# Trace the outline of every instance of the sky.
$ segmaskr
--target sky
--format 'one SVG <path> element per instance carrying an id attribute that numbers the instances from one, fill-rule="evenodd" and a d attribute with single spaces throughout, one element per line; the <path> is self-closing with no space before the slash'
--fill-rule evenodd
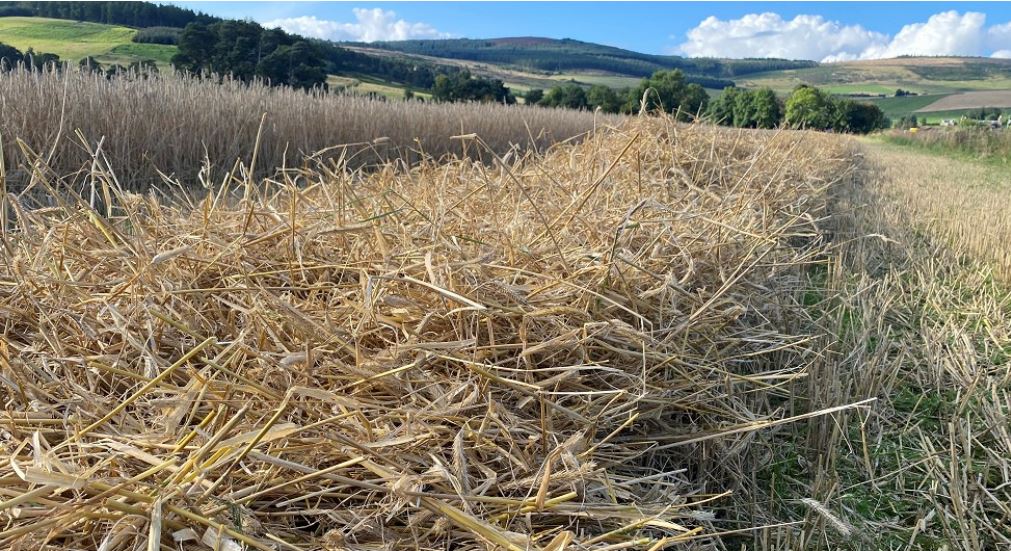
<path id="1" fill-rule="evenodd" d="M 958 55 L 1011 57 L 1011 3 L 964 2 L 425 2 L 171 2 L 177 5 L 228 18 L 252 19 L 266 26 L 279 27 L 293 33 L 334 40 L 364 41 L 439 38 L 489 38 L 511 36 L 533 36 L 584 40 L 652 54 L 671 54 L 698 57 L 772 57 L 834 61 L 895 57 L 901 55 Z"/>

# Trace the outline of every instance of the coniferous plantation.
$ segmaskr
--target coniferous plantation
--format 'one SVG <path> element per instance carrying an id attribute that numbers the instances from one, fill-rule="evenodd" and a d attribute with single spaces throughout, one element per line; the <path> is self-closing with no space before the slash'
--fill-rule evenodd
<path id="1" fill-rule="evenodd" d="M 742 77 L 823 69 L 825 64 L 768 59 L 720 60 L 642 54 L 570 40 L 431 40 L 361 44 L 330 42 L 171 6 L 142 3 L 20 2 L 0 5 L 0 17 L 14 17 L 16 41 L 68 17 L 65 29 L 118 37 L 105 51 L 0 45 L 0 549 L 54 551 L 417 551 L 902 550 L 990 551 L 1011 546 L 1011 249 L 1006 116 L 1001 108 L 975 107 L 950 127 L 929 126 L 918 111 L 889 120 L 884 111 L 896 101 L 933 101 L 904 86 L 879 102 L 813 82 L 761 87 Z M 589 82 L 562 78 L 546 88 L 512 86 L 485 67 L 390 55 L 438 50 L 464 60 L 546 68 L 594 57 L 643 69 L 634 79 Z M 352 93 L 339 83 L 371 75 L 408 85 L 399 99 Z M 156 60 L 122 52 L 171 53 Z"/>

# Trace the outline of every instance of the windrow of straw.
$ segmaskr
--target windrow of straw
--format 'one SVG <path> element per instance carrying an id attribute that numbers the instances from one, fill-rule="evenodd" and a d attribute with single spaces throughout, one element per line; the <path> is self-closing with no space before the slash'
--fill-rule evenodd
<path id="1" fill-rule="evenodd" d="M 807 337 L 801 272 L 821 257 L 824 190 L 848 174 L 847 155 L 828 137 L 802 133 L 742 133 L 645 118 L 539 154 L 496 158 L 476 136 L 466 146 L 483 150 L 492 164 L 466 160 L 363 172 L 323 161 L 258 182 L 246 179 L 169 203 L 125 191 L 100 162 L 88 175 L 94 189 L 78 197 L 49 180 L 57 206 L 32 210 L 10 194 L 0 267 L 0 394 L 4 413 L 0 425 L 0 547 L 7 549 L 537 549 L 660 549 L 742 526 L 721 526 L 715 512 L 753 466 L 748 446 L 756 430 L 814 414 L 781 390 L 818 354 Z"/>
<path id="2" fill-rule="evenodd" d="M 541 148 L 591 131 L 597 121 L 615 121 L 618 117 L 571 110 L 485 104 L 444 104 L 413 101 L 386 101 L 337 93 L 311 92 L 227 80 L 193 78 L 169 74 L 146 79 L 128 75 L 111 77 L 69 69 L 61 72 L 10 71 L 0 77 L 0 137 L 8 160 L 31 161 L 38 155 L 49 158 L 49 165 L 63 172 L 75 171 L 90 160 L 90 151 L 97 142 L 113 161 L 117 174 L 128 189 L 139 190 L 160 182 L 159 171 L 192 184 L 201 173 L 214 180 L 228 172 L 240 157 L 248 162 L 253 142 L 260 142 L 256 168 L 268 169 L 298 162 L 303 155 L 348 143 L 357 154 L 347 160 L 354 167 L 397 158 L 416 160 L 423 155 L 463 154 L 462 144 L 450 137 L 477 132 L 501 155 L 513 147 Z M 92 141 L 89 147 L 80 144 L 79 133 Z"/>

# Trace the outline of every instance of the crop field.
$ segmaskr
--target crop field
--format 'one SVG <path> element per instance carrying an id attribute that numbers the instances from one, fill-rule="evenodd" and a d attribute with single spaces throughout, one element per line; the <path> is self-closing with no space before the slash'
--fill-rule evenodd
<path id="1" fill-rule="evenodd" d="M 394 158 L 411 159 L 466 153 L 481 157 L 488 152 L 456 137 L 478 133 L 487 147 L 503 155 L 514 148 L 542 148 L 554 142 L 576 138 L 615 117 L 576 111 L 474 104 L 394 103 L 350 95 L 316 92 L 310 95 L 290 89 L 165 75 L 150 79 L 106 78 L 100 75 L 68 71 L 33 74 L 13 72 L 0 79 L 0 93 L 8 112 L 0 121 L 0 133 L 9 163 L 32 163 L 45 153 L 51 166 L 63 172 L 89 167 L 98 152 L 116 161 L 116 173 L 130 189 L 144 189 L 149 182 L 162 182 L 165 177 L 191 183 L 202 177 L 209 184 L 229 174 L 238 159 L 249 160 L 256 146 L 257 167 L 275 168 L 298 162 L 302 155 L 324 150 L 356 167 Z M 201 136 L 194 140 L 180 140 L 179 136 Z"/>
<path id="2" fill-rule="evenodd" d="M 1011 90 L 999 90 L 997 91 L 974 91 L 948 95 L 918 109 L 917 112 L 949 111 L 985 107 L 1011 107 Z"/>
<path id="3" fill-rule="evenodd" d="M 633 537 L 616 534 L 629 528 L 655 542 L 689 542 L 706 537 L 708 498 L 699 495 L 702 471 L 729 487 L 747 471 L 749 433 L 763 426 L 754 419 L 780 415 L 769 404 L 780 382 L 800 375 L 812 342 L 788 328 L 808 316 L 796 298 L 802 273 L 825 249 L 809 222 L 823 215 L 825 187 L 846 171 L 843 150 L 816 136 L 739 134 L 735 142 L 710 127 L 682 127 L 665 118 L 643 118 L 596 131 L 585 141 L 503 159 L 475 136 L 469 146 L 484 149 L 490 163 L 466 159 L 422 162 L 405 171 L 395 163 L 360 172 L 344 162 L 307 157 L 269 179 L 235 179 L 179 202 L 132 194 L 117 181 L 114 154 L 99 156 L 85 177 L 105 206 L 92 210 L 87 194 L 53 195 L 56 206 L 32 211 L 28 194 L 9 204 L 3 282 L 5 380 L 21 389 L 4 404 L 17 439 L 28 438 L 1 468 L 5 495 L 32 495 L 29 509 L 0 533 L 2 546 L 79 547 L 90 537 L 130 539 L 182 532 L 213 546 L 245 545 L 264 550 L 280 540 L 297 549 L 328 545 L 336 538 L 412 549 L 417 540 L 474 549 L 490 544 L 510 549 L 575 545 L 602 549 Z M 68 189 L 41 160 L 35 167 L 44 189 Z M 306 524 L 305 507 L 333 512 Z M 56 277 L 60 284 L 37 287 L 21 283 Z"/>
<path id="4" fill-rule="evenodd" d="M 1011 546 L 1011 432 L 1011 200 L 1004 167 L 918 145 L 808 131 L 739 129 L 677 122 L 665 113 L 622 116 L 506 105 L 405 102 L 178 77 L 112 78 L 69 71 L 5 74 L 0 81 L 0 138 L 0 550 L 411 550 L 428 549 L 535 551 L 814 550 L 990 551 Z M 979 133 L 950 139 L 972 150 L 1004 147 Z"/>
<path id="5" fill-rule="evenodd" d="M 936 58 L 924 57 L 858 61 L 823 64 L 817 67 L 777 71 L 747 75 L 738 79 L 738 85 L 750 87 L 769 87 L 782 94 L 787 93 L 799 84 L 807 84 L 829 89 L 838 94 L 866 93 L 871 94 L 892 93 L 899 88 L 912 91 L 922 95 L 944 95 L 966 91 L 985 90 L 1003 90 L 1011 88 L 1011 64 L 1006 60 L 983 58 Z"/>
<path id="6" fill-rule="evenodd" d="M 913 113 L 947 96 L 944 95 L 920 95 L 918 96 L 886 97 L 884 98 L 867 98 L 866 101 L 872 103 L 882 109 L 886 116 L 892 119 L 896 119 Z"/>
<path id="7" fill-rule="evenodd" d="M 176 50 L 174 46 L 132 43 L 132 39 L 137 31 L 131 28 L 93 23 L 31 17 L 0 17 L 0 43 L 8 44 L 23 51 L 33 47 L 35 51 L 58 54 L 61 59 L 75 61 L 90 56 L 102 63 L 118 63 L 126 65 L 140 59 L 154 59 L 165 66 Z"/>

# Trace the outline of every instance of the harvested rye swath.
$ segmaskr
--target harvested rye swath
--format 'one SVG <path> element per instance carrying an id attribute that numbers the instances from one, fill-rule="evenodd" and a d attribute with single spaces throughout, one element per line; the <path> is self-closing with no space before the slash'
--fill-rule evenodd
<path id="1" fill-rule="evenodd" d="M 126 192 L 103 163 L 94 163 L 83 195 L 40 176 L 34 187 L 53 190 L 52 207 L 34 208 L 25 197 L 7 196 L 0 273 L 0 385 L 4 413 L 0 426 L 0 547 L 7 549 L 566 549 L 654 549 L 703 539 L 721 528 L 714 514 L 753 465 L 749 450 L 754 431 L 812 413 L 792 401 L 783 386 L 802 376 L 816 351 L 807 334 L 801 273 L 825 251 L 820 227 L 827 188 L 850 172 L 840 140 L 808 133 L 743 133 L 649 117 L 595 133 L 584 142 L 482 163 L 466 159 L 360 172 L 334 161 L 311 161 L 262 181 L 240 178 L 170 201 Z M 483 148 L 480 137 L 469 137 L 467 147 Z"/>

